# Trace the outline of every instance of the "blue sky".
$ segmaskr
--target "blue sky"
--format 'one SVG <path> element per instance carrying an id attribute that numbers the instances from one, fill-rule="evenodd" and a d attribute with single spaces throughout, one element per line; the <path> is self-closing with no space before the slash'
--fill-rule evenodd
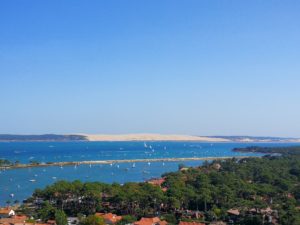
<path id="1" fill-rule="evenodd" d="M 9 0 L 0 2 L 0 133 L 169 133 L 211 135 L 259 135 L 300 137 L 300 5 L 299 1 L 205 1 L 125 0 L 113 1 L 78 1 L 74 0 L 22 1 Z"/>

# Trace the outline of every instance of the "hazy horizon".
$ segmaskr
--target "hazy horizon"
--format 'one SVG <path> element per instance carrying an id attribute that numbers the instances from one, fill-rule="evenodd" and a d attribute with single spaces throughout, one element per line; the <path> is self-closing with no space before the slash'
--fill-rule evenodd
<path id="1" fill-rule="evenodd" d="M 300 43 L 300 2 L 296 1 L 176 1 L 84 1 L 19 1 L 0 1 L 0 99 L 1 103 L 0 116 L 0 134 L 71 134 L 75 133 L 108 134 L 147 133 L 172 134 L 184 134 L 204 136 L 249 136 L 300 137 L 300 89 Z"/>
<path id="2" fill-rule="evenodd" d="M 297 139 L 300 137 L 292 136 L 274 136 L 264 135 L 260 136 L 254 135 L 201 135 L 197 134 L 179 133 L 82 133 L 78 132 L 68 133 L 55 133 L 51 132 L 49 133 L 0 133 L 0 135 L 14 135 L 27 136 L 34 135 L 32 136 L 47 135 L 83 135 L 81 136 L 88 135 L 105 135 L 112 136 L 117 135 L 115 136 L 121 135 L 125 135 L 123 136 L 130 135 L 176 135 L 183 136 L 185 135 L 190 136 L 209 137 L 240 137 L 259 138 L 293 138 Z"/>

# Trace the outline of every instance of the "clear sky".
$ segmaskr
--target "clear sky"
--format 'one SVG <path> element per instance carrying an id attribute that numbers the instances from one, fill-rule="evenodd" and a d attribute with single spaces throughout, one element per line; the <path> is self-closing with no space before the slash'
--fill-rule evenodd
<path id="1" fill-rule="evenodd" d="M 130 0 L 108 1 L 48 0 L 42 1 L 2 0 L 0 7 L 0 133 L 135 133 L 169 133 L 207 135 L 259 135 L 300 137 L 300 1 L 289 1 L 191 0 L 183 1 L 169 0 Z"/>

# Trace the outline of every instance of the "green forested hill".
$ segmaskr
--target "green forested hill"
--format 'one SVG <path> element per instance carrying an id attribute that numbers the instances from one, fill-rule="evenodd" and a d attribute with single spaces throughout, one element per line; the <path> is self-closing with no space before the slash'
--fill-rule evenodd
<path id="1" fill-rule="evenodd" d="M 82 141 L 86 140 L 86 137 L 81 135 L 59 135 L 53 134 L 35 135 L 18 135 L 4 134 L 0 134 L 0 141 Z"/>

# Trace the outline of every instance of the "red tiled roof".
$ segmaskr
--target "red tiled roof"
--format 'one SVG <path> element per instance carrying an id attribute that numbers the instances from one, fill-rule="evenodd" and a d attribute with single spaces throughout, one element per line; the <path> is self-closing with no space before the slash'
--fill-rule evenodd
<path id="1" fill-rule="evenodd" d="M 148 183 L 153 185 L 160 186 L 161 186 L 164 181 L 165 183 L 165 178 L 162 178 L 158 179 L 153 179 L 148 181 Z"/>
<path id="2" fill-rule="evenodd" d="M 237 215 L 237 217 L 240 213 L 238 209 L 231 209 L 226 211 L 228 212 L 227 213 L 234 215 Z"/>
<path id="3" fill-rule="evenodd" d="M 163 190 L 161 191 L 165 192 L 169 189 L 166 187 L 165 187 L 161 189 Z"/>
<path id="4" fill-rule="evenodd" d="M 24 223 L 26 219 L 23 218 L 25 217 L 20 218 L 16 218 L 12 217 L 13 218 L 4 218 L 0 219 L 0 224 L 24 224 Z"/>
<path id="5" fill-rule="evenodd" d="M 8 225 L 12 225 L 10 224 L 17 225 L 50 225 L 46 223 L 30 223 L 18 222 L 16 223 L 8 223 Z"/>
<path id="6" fill-rule="evenodd" d="M 116 214 L 108 213 L 107 214 L 103 213 L 96 213 L 95 215 L 102 218 L 107 221 L 112 222 L 110 223 L 115 223 L 121 220 L 122 220 L 122 216 L 117 216 Z"/>
<path id="7" fill-rule="evenodd" d="M 24 220 L 24 221 L 28 219 L 29 218 L 25 215 L 16 215 L 12 217 L 13 219 Z"/>
<path id="8" fill-rule="evenodd" d="M 1 208 L 0 210 L 0 214 L 9 214 L 9 213 L 12 209 L 8 207 L 4 208 Z"/>
<path id="9" fill-rule="evenodd" d="M 179 225 L 206 225 L 204 223 L 194 222 L 188 222 L 180 221 Z"/>
<path id="10" fill-rule="evenodd" d="M 162 225 L 167 225 L 167 222 L 165 221 L 161 221 L 158 217 L 148 218 L 144 218 L 144 217 L 139 220 L 140 221 L 134 222 L 134 225 L 151 225 L 155 224 Z"/>

